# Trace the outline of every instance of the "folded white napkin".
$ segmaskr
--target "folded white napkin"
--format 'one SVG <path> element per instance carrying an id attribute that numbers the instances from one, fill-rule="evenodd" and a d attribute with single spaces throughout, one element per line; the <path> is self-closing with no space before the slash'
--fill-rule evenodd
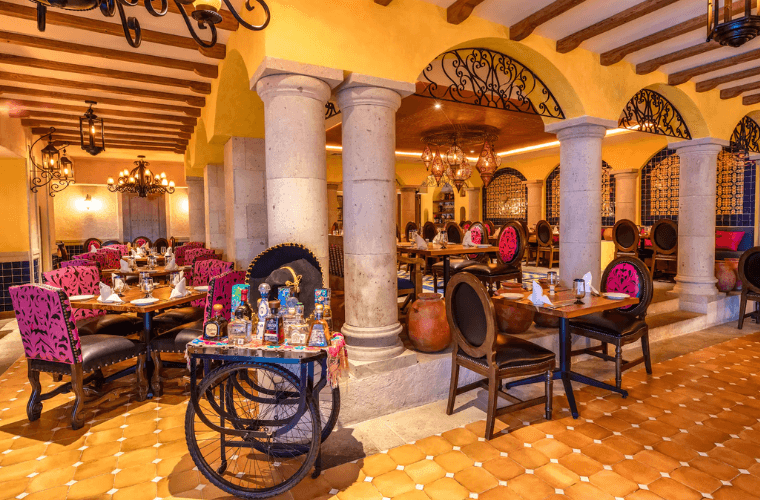
<path id="1" fill-rule="evenodd" d="M 587 295 L 590 291 L 591 292 L 595 294 L 599 294 L 598 290 L 595 289 L 592 284 L 592 276 L 591 272 L 588 272 L 584 275 L 583 279 L 585 283 L 585 288 Z"/>
<path id="2" fill-rule="evenodd" d="M 438 232 L 434 238 L 432 242 L 432 243 L 437 244 L 441 244 L 442 234 L 441 232 Z"/>
<path id="3" fill-rule="evenodd" d="M 99 284 L 100 295 L 98 299 L 99 302 L 108 303 L 118 303 L 122 302 L 121 298 L 116 294 L 113 291 L 111 287 L 101 282 Z"/>
<path id="4" fill-rule="evenodd" d="M 463 238 L 463 243 L 462 243 L 464 247 L 474 247 L 477 245 L 472 242 L 472 235 L 470 230 L 468 230 L 465 234 Z"/>
<path id="5" fill-rule="evenodd" d="M 178 269 L 178 267 L 175 261 L 175 257 L 171 256 L 172 257 L 168 257 L 167 264 L 166 262 L 165 269 L 167 271 L 174 271 Z"/>
<path id="6" fill-rule="evenodd" d="M 416 235 L 415 236 L 415 240 L 416 248 L 420 250 L 427 250 L 428 248 L 427 242 L 425 242 L 423 238 L 418 234 Z"/>
<path id="7" fill-rule="evenodd" d="M 170 298 L 180 298 L 186 296 L 188 292 L 186 287 L 186 283 L 185 278 L 182 278 L 177 284 L 173 290 L 171 291 Z"/>
<path id="8" fill-rule="evenodd" d="M 172 257 L 173 255 L 172 247 L 168 247 L 166 252 L 164 256 L 167 258 Z"/>
<path id="9" fill-rule="evenodd" d="M 553 305 L 549 298 L 544 294 L 542 289 L 538 282 L 534 279 L 532 287 L 532 292 L 529 298 L 532 303 L 537 307 L 539 307 L 544 304 L 551 306 Z"/>
<path id="10" fill-rule="evenodd" d="M 180 279 L 184 279 L 184 271 L 180 270 L 179 275 Z"/>
<path id="11" fill-rule="evenodd" d="M 124 273 L 132 272 L 131 271 L 129 264 L 126 260 L 122 259 L 120 259 L 120 271 Z"/>

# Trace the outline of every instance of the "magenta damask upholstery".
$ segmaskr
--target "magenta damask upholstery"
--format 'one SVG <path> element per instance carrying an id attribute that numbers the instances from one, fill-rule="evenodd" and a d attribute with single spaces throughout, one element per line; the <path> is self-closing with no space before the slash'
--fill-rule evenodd
<path id="1" fill-rule="evenodd" d="M 183 246 L 187 248 L 202 248 L 205 246 L 204 242 L 188 242 L 183 245 Z"/>
<path id="2" fill-rule="evenodd" d="M 473 244 L 478 244 L 487 243 L 487 239 L 486 232 L 485 228 L 482 223 L 477 222 L 470 225 L 469 230 L 471 235 L 471 239 Z M 471 259 L 476 259 L 482 255 L 478 254 L 470 254 L 469 257 Z"/>
<path id="3" fill-rule="evenodd" d="M 59 264 L 61 268 L 69 267 L 82 266 L 90 266 L 98 268 L 98 264 L 94 260 L 86 259 L 82 259 L 76 258 L 78 259 L 73 259 L 68 261 L 64 261 Z"/>
<path id="4" fill-rule="evenodd" d="M 46 285 L 29 284 L 11 287 L 9 289 L 26 357 L 32 359 L 71 364 L 82 362 L 80 339 L 76 327 L 71 320 L 71 307 L 65 292 L 61 289 Z"/>
<path id="5" fill-rule="evenodd" d="M 184 265 L 189 262 L 186 259 L 187 252 L 191 250 L 199 248 L 203 248 L 203 244 L 196 242 L 190 242 L 185 244 L 174 249 L 175 260 L 178 265 Z"/>
<path id="6" fill-rule="evenodd" d="M 209 283 L 209 291 L 205 303 L 204 322 L 213 316 L 213 306 L 218 303 L 223 305 L 225 319 L 230 320 L 231 314 L 232 286 L 238 284 L 244 284 L 246 271 L 229 271 L 222 274 L 212 277 Z"/>
<path id="7" fill-rule="evenodd" d="M 499 238 L 499 246 L 498 257 L 501 262 L 505 264 L 513 264 L 513 262 L 518 255 L 520 247 L 520 235 L 515 227 L 508 225 L 502 229 Z"/>
<path id="8" fill-rule="evenodd" d="M 129 253 L 126 245 L 120 244 L 115 244 L 111 245 L 105 246 L 98 251 L 103 252 L 109 251 L 116 252 L 120 257 Z"/>
<path id="9" fill-rule="evenodd" d="M 133 242 L 133 246 L 142 246 L 146 243 L 148 243 L 150 247 L 150 242 L 151 242 L 149 238 L 142 236 L 141 237 L 137 237 Z"/>
<path id="10" fill-rule="evenodd" d="M 634 265 L 630 262 L 624 261 L 620 261 L 607 270 L 607 276 L 606 280 L 603 284 L 603 290 L 606 292 L 624 293 L 637 298 L 642 298 L 644 280 Z M 632 306 L 628 308 L 621 308 L 621 310 L 626 310 L 631 309 L 636 306 Z"/>
<path id="11" fill-rule="evenodd" d="M 60 288 L 65 292 L 67 296 L 86 295 L 99 295 L 99 288 L 100 274 L 97 268 L 93 266 L 77 266 L 73 267 L 67 267 L 43 273 L 43 280 L 48 284 Z M 73 308 L 71 318 L 75 323 L 80 320 L 86 318 L 105 314 L 105 311 Z"/>
<path id="12" fill-rule="evenodd" d="M 205 286 L 210 284 L 210 280 L 214 277 L 233 270 L 234 268 L 234 263 L 211 258 L 203 260 L 197 260 L 207 256 L 201 256 L 196 259 L 192 274 L 192 286 Z M 204 305 L 205 299 L 199 299 L 190 304 L 195 307 L 200 307 Z"/>
<path id="13" fill-rule="evenodd" d="M 195 260 L 199 257 L 205 255 L 214 255 L 215 253 L 212 249 L 200 248 L 192 248 L 186 251 L 184 256 L 185 260 L 184 265 L 189 265 L 194 268 Z"/>

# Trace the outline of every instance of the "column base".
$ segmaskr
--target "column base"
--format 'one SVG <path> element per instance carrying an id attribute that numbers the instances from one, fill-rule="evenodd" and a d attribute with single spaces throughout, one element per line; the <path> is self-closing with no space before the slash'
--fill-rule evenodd
<path id="1" fill-rule="evenodd" d="M 713 277 L 689 276 L 679 274 L 675 278 L 676 284 L 672 291 L 680 295 L 712 297 L 716 296 L 720 293 L 715 285 L 717 279 Z"/>
<path id="2" fill-rule="evenodd" d="M 399 336 L 403 329 L 400 323 L 397 322 L 391 325 L 379 327 L 360 327 L 344 324 L 342 331 L 346 339 L 349 359 L 360 361 L 372 361 L 388 359 L 397 356 L 403 352 L 405 348 L 400 340 Z"/>

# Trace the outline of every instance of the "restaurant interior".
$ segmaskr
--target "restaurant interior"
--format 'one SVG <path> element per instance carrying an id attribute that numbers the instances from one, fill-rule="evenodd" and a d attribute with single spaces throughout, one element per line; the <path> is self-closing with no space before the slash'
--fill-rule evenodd
<path id="1" fill-rule="evenodd" d="M 602 499 L 760 499 L 760 373 L 760 244 L 756 166 L 760 149 L 760 12 L 757 2 L 722 0 L 533 0 L 200 0 L 190 1 L 0 0 L 0 186 L 4 224 L 0 244 L 0 499 L 106 499 L 273 498 L 285 500 Z"/>

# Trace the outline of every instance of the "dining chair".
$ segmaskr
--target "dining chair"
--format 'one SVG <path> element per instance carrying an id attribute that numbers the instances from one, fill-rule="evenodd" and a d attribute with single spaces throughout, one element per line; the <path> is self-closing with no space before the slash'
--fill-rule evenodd
<path id="1" fill-rule="evenodd" d="M 142 320 L 133 314 L 107 314 L 102 310 L 98 310 L 78 308 L 72 308 L 71 320 L 75 323 L 80 335 L 88 335 L 105 334 L 125 336 L 140 332 L 143 327 Z M 46 284 L 62 289 L 68 297 L 80 295 L 99 295 L 100 274 L 97 267 L 91 266 L 70 266 L 51 271 L 43 272 L 43 279 Z"/>
<path id="2" fill-rule="evenodd" d="M 486 228 L 481 222 L 477 221 L 471 224 L 465 231 L 469 231 L 471 235 L 472 244 L 488 244 L 488 233 Z M 488 262 L 488 255 L 481 253 L 477 253 L 475 254 L 469 254 L 467 258 L 481 262 Z"/>
<path id="3" fill-rule="evenodd" d="M 152 246 L 159 250 L 158 251 L 163 247 L 169 247 L 169 243 L 167 239 L 162 237 L 160 238 L 159 238 L 154 241 Z"/>
<path id="4" fill-rule="evenodd" d="M 151 246 L 151 242 L 150 238 L 143 236 L 138 236 L 132 242 L 133 246 L 142 246 L 146 243 L 150 246 Z"/>
<path id="5" fill-rule="evenodd" d="M 97 262 L 91 259 L 78 258 L 66 261 L 60 263 L 60 268 L 82 266 L 90 266 L 99 269 L 99 266 Z"/>
<path id="6" fill-rule="evenodd" d="M 423 225 L 422 232 L 421 236 L 427 241 L 431 241 L 435 238 L 438 233 L 438 228 L 436 224 L 430 221 L 428 221 Z"/>
<path id="7" fill-rule="evenodd" d="M 103 245 L 100 239 L 96 238 L 90 238 L 86 240 L 85 241 L 83 247 L 85 251 L 89 252 L 93 247 L 97 250 L 101 248 L 102 248 Z"/>
<path id="8" fill-rule="evenodd" d="M 741 257 L 738 266 L 738 276 L 742 283 L 741 298 L 739 312 L 738 329 L 743 329 L 744 319 L 748 317 L 754 318 L 756 322 L 760 322 L 760 281 L 760 246 L 756 246 L 745 251 Z M 755 301 L 755 306 L 753 312 L 746 313 L 747 300 Z"/>
<path id="9" fill-rule="evenodd" d="M 223 314 L 226 320 L 230 321 L 231 313 L 232 287 L 237 284 L 245 284 L 246 271 L 230 271 L 211 278 L 209 285 L 209 289 L 202 312 L 202 316 L 191 321 L 179 325 L 152 339 L 150 343 L 150 353 L 155 367 L 151 381 L 151 386 L 154 394 L 161 395 L 163 387 L 163 376 L 161 372 L 164 365 L 179 368 L 187 367 L 187 363 L 169 363 L 162 360 L 160 354 L 167 353 L 184 354 L 187 343 L 202 335 L 203 324 L 213 316 L 213 305 L 218 304 L 223 304 Z"/>
<path id="10" fill-rule="evenodd" d="M 644 262 L 634 257 L 624 256 L 613 260 L 606 268 L 601 279 L 601 293 L 611 292 L 624 293 L 639 299 L 638 304 L 602 312 L 589 314 L 569 321 L 569 333 L 602 342 L 598 345 L 570 352 L 571 356 L 587 354 L 609 361 L 615 361 L 616 387 L 620 390 L 622 381 L 622 372 L 644 362 L 647 374 L 652 374 L 648 326 L 645 320 L 646 314 L 653 297 L 653 281 Z M 640 358 L 630 361 L 623 360 L 622 353 L 623 346 L 640 340 L 643 354 Z M 608 344 L 615 346 L 615 356 L 608 355 Z"/>
<path id="11" fill-rule="evenodd" d="M 545 418 L 552 419 L 552 395 L 553 373 L 555 366 L 555 354 L 541 346 L 514 336 L 497 334 L 494 306 L 485 288 L 478 278 L 467 272 L 460 272 L 451 279 L 446 290 L 446 313 L 453 339 L 451 380 L 446 414 L 451 415 L 454 410 L 456 396 L 474 389 L 483 388 L 488 391 L 488 397 L 485 439 L 490 440 L 493 436 L 495 417 L 539 404 L 545 404 Z M 501 389 L 502 379 L 545 373 L 545 396 L 523 401 Z M 486 378 L 458 387 L 460 366 Z M 513 404 L 497 410 L 498 397 L 506 399 Z"/>
<path id="12" fill-rule="evenodd" d="M 661 219 L 655 223 L 650 232 L 650 237 L 653 253 L 651 267 L 651 276 L 653 277 L 658 267 L 658 263 L 665 262 L 673 262 L 677 263 L 678 257 L 678 230 L 676 222 L 670 219 Z"/>
<path id="13" fill-rule="evenodd" d="M 422 270 L 426 264 L 423 258 L 399 255 L 397 258 L 399 263 L 406 265 L 409 273 L 409 278 L 397 277 L 397 296 L 405 299 L 398 306 L 400 316 L 407 316 L 409 307 L 417 298 L 421 294 L 423 289 L 422 285 L 423 281 L 422 274 Z"/>
<path id="14" fill-rule="evenodd" d="M 493 284 L 498 290 L 502 281 L 516 279 L 518 283 L 522 283 L 522 260 L 526 244 L 526 238 L 521 224 L 515 220 L 505 224 L 500 231 L 498 243 L 497 263 L 477 263 L 467 267 L 463 270 L 474 275 L 486 285 L 490 294 L 494 291 Z"/>
<path id="15" fill-rule="evenodd" d="M 548 265 L 550 269 L 554 266 L 555 260 L 555 254 L 558 260 L 559 257 L 559 244 L 554 242 L 554 235 L 552 226 L 545 220 L 541 220 L 536 225 L 536 238 L 537 246 L 536 265 L 538 266 L 542 255 L 547 255 Z"/>
<path id="16" fill-rule="evenodd" d="M 496 227 L 492 221 L 488 220 L 487 220 L 483 223 L 486 228 L 487 228 L 488 234 L 489 237 L 494 236 L 496 231 Z"/>
<path id="17" fill-rule="evenodd" d="M 121 245 L 121 242 L 117 240 L 107 240 L 103 242 L 102 247 L 104 247 L 116 245 Z"/>
<path id="18" fill-rule="evenodd" d="M 624 256 L 638 257 L 638 249 L 640 238 L 638 226 L 632 221 L 628 219 L 621 219 L 615 223 L 612 232 L 613 242 L 615 246 L 615 257 Z"/>
<path id="19" fill-rule="evenodd" d="M 468 220 L 464 221 L 462 221 L 461 220 L 460 225 L 465 233 L 466 232 L 472 224 L 472 222 Z"/>
<path id="20" fill-rule="evenodd" d="M 196 247 L 188 249 L 184 253 L 184 261 L 183 265 L 188 266 L 190 268 L 184 272 L 187 279 L 188 284 L 192 283 L 193 279 L 193 271 L 194 271 L 196 262 L 208 259 L 215 259 L 216 257 L 214 250 L 201 247 Z"/>
<path id="21" fill-rule="evenodd" d="M 414 222 L 411 221 L 406 224 L 405 229 L 405 237 L 407 241 L 411 241 L 410 238 L 410 233 L 413 231 L 417 231 L 419 230 L 418 225 Z"/>
<path id="22" fill-rule="evenodd" d="M 61 241 L 57 241 L 56 243 L 57 249 L 57 254 L 61 262 L 66 261 L 70 259 L 70 255 L 67 248 L 66 247 L 65 243 Z"/>
<path id="23" fill-rule="evenodd" d="M 460 226 L 455 222 L 449 221 L 446 225 L 444 230 L 450 244 L 461 244 L 464 236 L 464 232 Z M 461 256 L 457 258 L 450 258 L 450 271 L 452 274 L 461 270 L 471 265 L 478 263 L 478 261 L 470 259 Z M 444 267 L 443 262 L 437 262 L 431 266 L 435 293 L 438 293 L 438 279 L 443 276 Z"/>
<path id="24" fill-rule="evenodd" d="M 78 330 L 71 318 L 72 313 L 68 297 L 62 289 L 46 285 L 28 284 L 8 288 L 12 301 L 27 362 L 28 378 L 32 390 L 27 406 L 27 416 L 30 422 L 40 419 L 44 401 L 63 393 L 73 392 L 75 397 L 71 417 L 71 429 L 76 430 L 83 426 L 84 420 L 81 414 L 85 393 L 85 385 L 95 382 L 96 386 L 130 374 L 134 370 L 136 374 L 138 399 L 142 402 L 147 397 L 146 356 L 146 347 L 144 343 L 119 336 L 100 334 L 80 337 Z M 71 381 L 43 394 L 39 376 L 40 372 L 71 376 Z M 137 357 L 136 367 L 129 367 L 103 379 L 100 374 L 103 368 Z"/>

